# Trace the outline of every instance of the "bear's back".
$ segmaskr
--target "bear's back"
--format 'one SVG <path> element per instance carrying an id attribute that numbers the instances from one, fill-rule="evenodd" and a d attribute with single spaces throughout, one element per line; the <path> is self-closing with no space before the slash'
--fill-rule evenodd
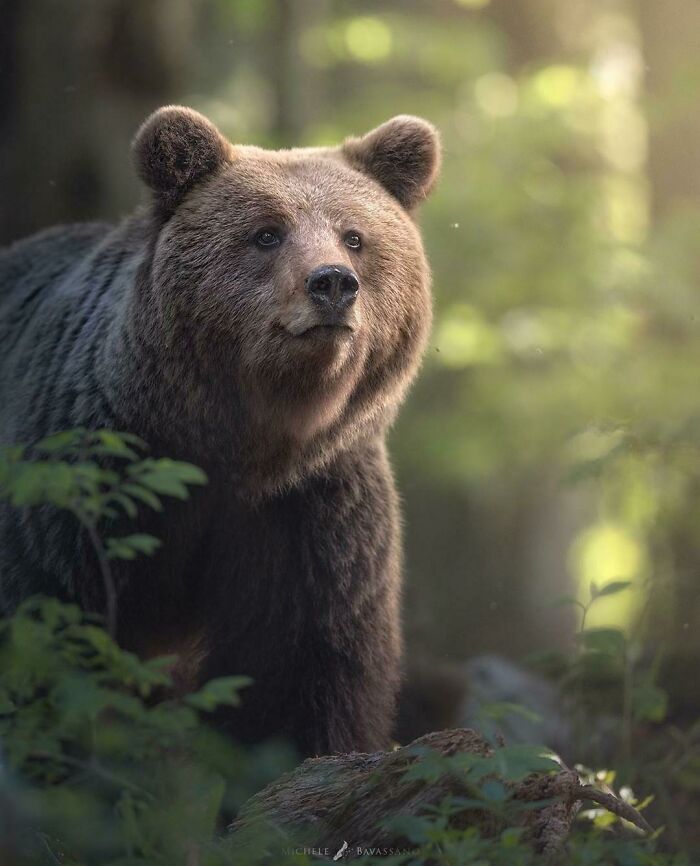
<path id="1" fill-rule="evenodd" d="M 33 299 L 39 299 L 43 291 L 50 290 L 60 276 L 75 264 L 111 230 L 109 224 L 95 223 L 85 223 L 51 228 L 16 242 L 0 251 L 0 328 L 6 330 L 8 316 L 31 304 Z"/>
<path id="2" fill-rule="evenodd" d="M 34 235 L 0 251 L 0 399 L 0 441 L 12 441 L 15 422 L 21 422 L 20 404 L 33 400 L 47 370 L 40 369 L 40 356 L 44 355 L 43 366 L 50 367 L 51 356 L 60 346 L 60 334 L 68 326 L 72 308 L 77 311 L 85 287 L 78 275 L 85 262 L 112 229 L 108 224 L 91 223 L 57 227 Z"/>

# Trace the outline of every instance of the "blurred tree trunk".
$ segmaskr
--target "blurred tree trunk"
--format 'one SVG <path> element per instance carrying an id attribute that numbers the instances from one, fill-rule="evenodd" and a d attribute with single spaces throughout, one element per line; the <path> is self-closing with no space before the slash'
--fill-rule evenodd
<path id="1" fill-rule="evenodd" d="M 268 43 L 269 47 L 270 76 L 274 94 L 274 120 L 272 132 L 274 139 L 289 146 L 299 139 L 301 131 L 306 127 L 307 104 L 304 98 L 304 66 L 301 56 L 299 44 L 304 24 L 307 0 L 278 0 L 276 7 L 276 14 L 271 24 L 272 36 Z"/>
<path id="2" fill-rule="evenodd" d="M 650 120 L 649 165 L 653 217 L 666 216 L 677 205 L 692 201 L 696 206 L 700 198 L 700 115 L 697 109 L 697 87 L 700 76 L 700 4 L 694 0 L 667 0 L 663 4 L 653 0 L 642 0 L 636 5 L 643 41 Z"/>
<path id="3" fill-rule="evenodd" d="M 140 121 L 153 108 L 172 99 L 179 91 L 188 68 L 191 30 L 198 4 L 180 0 L 101 0 L 0 0 L 0 189 L 0 244 L 54 223 L 116 216 L 133 205 L 138 190 L 128 155 L 129 143 Z"/>
<path id="4" fill-rule="evenodd" d="M 271 132 L 273 141 L 280 146 L 290 147 L 299 145 L 308 126 L 318 119 L 320 114 L 325 108 L 323 81 L 319 71 L 308 64 L 302 54 L 301 43 L 304 31 L 327 20 L 329 9 L 327 0 L 277 0 L 270 24 L 270 38 L 265 41 L 268 72 L 273 91 L 274 105 L 274 114 Z"/>
<path id="5" fill-rule="evenodd" d="M 408 478 L 401 480 L 407 515 L 408 612 L 409 648 L 419 654 L 466 657 L 483 652 L 501 651 L 516 657 L 543 647 L 566 645 L 572 626 L 572 612 L 564 610 L 553 618 L 548 601 L 570 592 L 565 564 L 567 551 L 581 520 L 579 503 L 565 498 L 551 479 L 547 465 L 535 476 L 511 481 L 507 487 L 493 482 L 468 491 L 422 489 L 414 500 Z M 551 63 L 568 52 L 556 25 L 561 0 L 492 0 L 483 12 L 493 21 L 499 34 L 504 36 L 507 69 L 515 76 L 531 65 Z"/>
<path id="6" fill-rule="evenodd" d="M 648 161 L 652 219 L 654 226 L 664 232 L 670 227 L 663 222 L 684 217 L 690 209 L 697 215 L 700 206 L 700 115 L 697 109 L 697 86 L 700 79 L 700 4 L 693 0 L 669 0 L 662 4 L 649 0 L 641 0 L 635 7 L 642 38 L 645 63 L 645 85 L 650 123 Z M 670 565 L 673 585 L 662 582 L 652 590 L 653 616 L 648 624 L 651 636 L 660 640 L 669 648 L 671 669 L 683 668 L 684 660 L 695 657 L 700 649 L 700 549 L 697 542 L 698 508 L 693 505 L 700 493 L 695 484 L 695 498 L 691 495 L 686 507 L 668 525 L 664 540 L 666 558 Z M 696 283 L 700 282 L 700 263 L 695 262 Z M 671 684 L 677 703 L 682 692 Z M 687 695 L 686 703 L 693 705 L 693 695 Z M 688 309 L 689 317 L 696 311 Z"/>
<path id="7" fill-rule="evenodd" d="M 534 61 L 546 59 L 552 60 L 562 48 L 556 26 L 558 0 L 491 0 L 486 11 L 506 37 L 508 62 L 512 69 L 516 71 Z"/>

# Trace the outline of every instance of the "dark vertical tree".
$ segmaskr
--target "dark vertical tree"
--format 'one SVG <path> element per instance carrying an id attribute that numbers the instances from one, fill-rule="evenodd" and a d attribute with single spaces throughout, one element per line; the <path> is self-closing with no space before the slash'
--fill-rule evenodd
<path id="1" fill-rule="evenodd" d="M 650 122 L 649 169 L 653 216 L 662 217 L 680 204 L 696 203 L 700 197 L 700 117 L 697 110 L 697 83 L 700 72 L 700 5 L 692 0 L 667 0 L 663 4 L 650 0 L 641 0 L 637 7 L 645 57 L 646 83 Z"/>
<path id="2" fill-rule="evenodd" d="M 132 206 L 137 190 L 126 153 L 132 135 L 143 116 L 159 104 L 172 100 L 180 90 L 190 65 L 191 34 L 197 5 L 183 0 L 151 0 L 147 3 L 116 0 L 95 3 L 90 0 L 0 0 L 0 242 L 6 242 L 46 226 L 61 222 L 115 216 Z"/>

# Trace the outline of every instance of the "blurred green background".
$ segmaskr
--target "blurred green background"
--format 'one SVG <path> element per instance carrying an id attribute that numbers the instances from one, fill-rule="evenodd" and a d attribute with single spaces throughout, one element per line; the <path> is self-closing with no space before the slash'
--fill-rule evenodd
<path id="1" fill-rule="evenodd" d="M 570 647 L 578 621 L 574 607 L 554 604 L 563 595 L 587 598 L 592 584 L 629 579 L 633 589 L 599 601 L 588 624 L 620 626 L 651 655 L 662 646 L 674 670 L 695 670 L 700 659 L 700 462 L 698 248 L 700 221 L 700 3 L 693 0 L 256 0 L 0 0 L 0 242 L 5 242 L 55 222 L 120 218 L 142 196 L 130 165 L 129 140 L 146 113 L 169 101 L 192 105 L 211 117 L 232 140 L 275 147 L 339 142 L 401 112 L 425 115 L 441 129 L 445 148 L 443 181 L 420 215 L 434 272 L 436 321 L 424 368 L 392 436 L 392 450 L 405 508 L 407 645 L 411 660 L 459 661 L 489 650 L 518 660 L 539 647 Z M 697 684 L 685 677 L 675 703 L 698 708 Z"/>

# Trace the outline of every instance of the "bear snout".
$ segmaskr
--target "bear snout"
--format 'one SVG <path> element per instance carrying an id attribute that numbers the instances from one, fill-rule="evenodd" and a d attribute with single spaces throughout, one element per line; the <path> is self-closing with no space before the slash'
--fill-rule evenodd
<path id="1" fill-rule="evenodd" d="M 315 305 L 323 312 L 333 314 L 341 313 L 355 304 L 360 288 L 359 280 L 353 271 L 343 265 L 321 265 L 313 270 L 305 280 L 305 288 Z"/>
<path id="2" fill-rule="evenodd" d="M 281 325 L 291 336 L 298 337 L 312 334 L 334 338 L 335 342 L 348 338 L 359 328 L 362 318 L 358 297 L 360 293 L 360 281 L 352 269 L 342 264 L 323 264 L 310 271 L 302 283 L 297 284 L 298 288 L 291 289 L 276 324 Z"/>

